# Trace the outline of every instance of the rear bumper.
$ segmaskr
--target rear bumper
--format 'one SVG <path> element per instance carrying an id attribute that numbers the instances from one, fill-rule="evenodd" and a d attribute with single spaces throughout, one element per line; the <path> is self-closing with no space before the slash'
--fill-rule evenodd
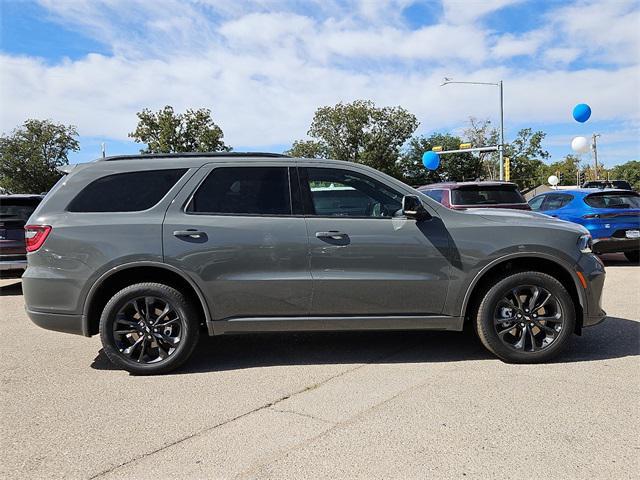
<path id="1" fill-rule="evenodd" d="M 80 335 L 84 335 L 83 328 L 83 322 L 82 315 L 53 313 L 49 312 L 39 312 L 26 309 L 27 314 L 33 323 L 45 329 L 61 332 Z"/>
<path id="2" fill-rule="evenodd" d="M 14 271 L 23 272 L 27 267 L 27 260 L 26 259 L 22 260 L 0 260 L 0 272 Z"/>
<path id="3" fill-rule="evenodd" d="M 631 251 L 640 250 L 640 239 L 633 239 L 610 237 L 609 238 L 593 239 L 593 248 L 594 252 L 599 254 L 604 253 L 626 252 Z"/>

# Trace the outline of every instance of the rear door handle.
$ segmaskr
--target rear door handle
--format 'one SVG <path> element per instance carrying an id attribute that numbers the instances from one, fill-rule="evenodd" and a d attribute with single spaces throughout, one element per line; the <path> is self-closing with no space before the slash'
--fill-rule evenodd
<path id="1" fill-rule="evenodd" d="M 188 229 L 186 230 L 179 230 L 173 231 L 173 235 L 177 237 L 188 237 L 192 238 L 197 239 L 204 237 L 206 235 L 205 232 L 196 230 L 197 229 Z"/>
<path id="2" fill-rule="evenodd" d="M 338 231 L 326 231 L 322 232 L 316 232 L 315 236 L 320 239 L 325 238 L 340 239 L 348 237 L 349 236 L 345 233 Z"/>

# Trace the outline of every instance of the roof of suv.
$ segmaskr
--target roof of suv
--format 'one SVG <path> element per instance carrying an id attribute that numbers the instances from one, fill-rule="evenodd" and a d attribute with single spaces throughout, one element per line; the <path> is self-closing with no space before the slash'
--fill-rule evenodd
<path id="1" fill-rule="evenodd" d="M 418 189 L 445 188 L 452 189 L 468 187 L 473 186 L 483 187 L 484 186 L 507 186 L 517 188 L 517 186 L 515 183 L 503 181 L 468 181 L 466 182 L 446 182 L 436 183 L 425 185 L 418 187 Z"/>
<path id="2" fill-rule="evenodd" d="M 181 158 L 185 157 L 192 158 L 229 157 L 235 158 L 239 157 L 262 158 L 292 158 L 285 154 L 261 152 L 184 152 L 182 153 L 168 153 L 146 154 L 141 154 L 119 155 L 101 158 L 100 158 L 95 161 L 135 160 L 169 158 Z"/>

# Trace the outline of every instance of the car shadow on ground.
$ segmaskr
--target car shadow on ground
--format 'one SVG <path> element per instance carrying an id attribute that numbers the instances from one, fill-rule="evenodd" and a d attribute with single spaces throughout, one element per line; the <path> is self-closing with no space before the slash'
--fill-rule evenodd
<path id="1" fill-rule="evenodd" d="M 0 286 L 0 296 L 18 296 L 23 294 L 22 289 L 22 284 L 20 280 L 16 278 L 15 283 L 8 283 L 10 284 Z"/>
<path id="2" fill-rule="evenodd" d="M 363 332 L 252 334 L 214 337 L 203 337 L 192 358 L 174 374 L 196 373 L 276 366 L 377 363 L 425 363 L 479 360 L 491 360 L 496 358 L 486 350 L 472 333 L 447 332 L 407 331 L 403 332 Z M 553 363 L 565 363 L 604 360 L 640 355 L 640 322 L 616 317 L 609 317 L 599 325 L 585 329 L 582 336 L 574 336 L 570 345 Z M 115 369 L 101 349 L 91 366 L 96 369 Z"/>
<path id="3" fill-rule="evenodd" d="M 621 253 L 612 253 L 606 254 L 599 255 L 600 259 L 602 260 L 606 267 L 614 266 L 619 267 L 636 267 L 639 266 L 631 262 Z"/>

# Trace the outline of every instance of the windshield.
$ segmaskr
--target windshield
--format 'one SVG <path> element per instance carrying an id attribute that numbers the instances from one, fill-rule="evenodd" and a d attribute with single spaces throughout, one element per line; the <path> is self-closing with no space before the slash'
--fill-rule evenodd
<path id="1" fill-rule="evenodd" d="M 596 208 L 618 208 L 622 209 L 629 208 L 640 208 L 640 195 L 633 192 L 611 192 L 607 193 L 599 193 L 588 195 L 584 200 L 587 205 Z"/>
<path id="2" fill-rule="evenodd" d="M 33 199 L 5 198 L 0 200 L 0 221 L 4 221 L 8 220 L 15 221 L 26 222 L 35 209 L 39 202 Z"/>
<path id="3" fill-rule="evenodd" d="M 505 204 L 526 203 L 524 198 L 514 186 L 499 185 L 495 186 L 475 186 L 458 188 L 451 191 L 453 205 L 476 205 L 499 204 Z"/>

